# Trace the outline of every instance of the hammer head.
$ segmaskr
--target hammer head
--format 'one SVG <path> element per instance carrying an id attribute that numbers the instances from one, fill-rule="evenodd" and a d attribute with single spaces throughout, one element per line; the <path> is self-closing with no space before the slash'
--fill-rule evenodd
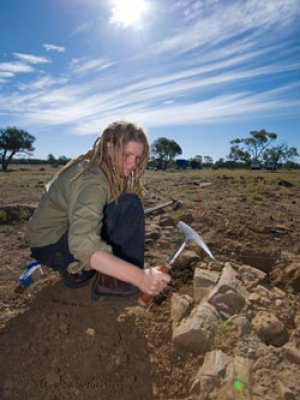
<path id="1" fill-rule="evenodd" d="M 181 221 L 179 221 L 177 225 L 178 229 L 184 234 L 185 240 L 185 241 L 190 240 L 192 240 L 200 246 L 209 256 L 212 260 L 216 261 L 215 257 L 212 254 L 208 247 L 205 243 L 200 235 L 188 225 Z"/>

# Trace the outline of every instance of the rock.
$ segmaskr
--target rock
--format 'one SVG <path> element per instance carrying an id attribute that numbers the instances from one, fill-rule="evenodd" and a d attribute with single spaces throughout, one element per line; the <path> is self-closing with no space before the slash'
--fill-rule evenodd
<path id="1" fill-rule="evenodd" d="M 190 316 L 182 320 L 179 326 L 175 327 L 173 331 L 173 339 L 175 344 L 186 349 L 199 353 L 204 353 L 210 350 L 211 342 L 211 325 L 215 322 L 220 319 L 220 316 L 213 306 L 207 303 L 203 303 L 194 308 Z"/>
<path id="2" fill-rule="evenodd" d="M 242 265 L 238 270 L 239 273 L 243 282 L 247 289 L 253 288 L 254 287 L 265 279 L 267 275 L 266 273 L 256 268 L 246 265 Z"/>
<path id="3" fill-rule="evenodd" d="M 208 294 L 210 290 L 214 287 L 218 280 L 220 276 L 219 272 L 210 271 L 198 268 L 196 268 L 194 272 L 193 283 L 193 297 L 195 301 L 199 301 Z"/>
<path id="4" fill-rule="evenodd" d="M 286 293 L 282 290 L 279 288 L 275 286 L 272 289 L 272 293 L 274 297 L 274 298 L 278 299 L 282 299 L 286 298 Z"/>
<path id="5" fill-rule="evenodd" d="M 300 349 L 297 348 L 290 345 L 285 345 L 283 348 L 283 353 L 285 358 L 291 362 L 295 363 L 300 365 Z"/>
<path id="6" fill-rule="evenodd" d="M 186 295 L 182 295 L 175 293 L 173 293 L 171 299 L 171 318 L 173 322 L 179 322 L 187 315 L 190 308 L 193 300 L 190 296 Z"/>
<path id="7" fill-rule="evenodd" d="M 262 341 L 268 345 L 272 345 L 276 347 L 283 346 L 288 340 L 288 334 L 286 329 L 282 322 L 273 314 L 269 312 L 265 311 L 259 311 L 255 317 L 253 318 L 252 323 L 253 328 L 258 336 Z"/>
<path id="8" fill-rule="evenodd" d="M 287 279 L 290 285 L 293 289 L 295 293 L 300 293 L 300 264 L 295 262 L 287 266 L 285 270 L 286 279 Z"/>
<path id="9" fill-rule="evenodd" d="M 259 304 L 260 300 L 260 297 L 258 293 L 254 292 L 255 293 L 251 293 L 248 297 L 248 302 L 252 304 L 256 304 L 255 303 Z"/>
<path id="10" fill-rule="evenodd" d="M 247 334 L 251 331 L 251 326 L 248 320 L 245 316 L 234 316 L 230 318 L 230 321 L 236 326 L 238 331 L 239 337 L 241 337 Z"/>
<path id="11" fill-rule="evenodd" d="M 89 335 L 90 336 L 95 336 L 95 329 L 93 328 L 87 328 L 85 332 L 85 334 Z"/>
<path id="12" fill-rule="evenodd" d="M 281 396 L 282 400 L 295 400 L 295 397 L 290 388 L 289 388 L 280 380 L 278 380 L 278 384 L 279 392 Z"/>
<path id="13" fill-rule="evenodd" d="M 193 217 L 192 213 L 182 213 L 182 214 L 178 216 L 178 218 L 179 220 L 188 224 L 190 224 L 194 221 L 194 217 Z"/>
<path id="14" fill-rule="evenodd" d="M 146 234 L 146 239 L 157 240 L 161 237 L 161 232 L 157 229 L 158 230 L 154 230 Z"/>
<path id="15" fill-rule="evenodd" d="M 164 216 L 166 217 L 161 217 L 160 221 L 159 223 L 161 227 L 174 226 L 175 224 L 175 220 L 168 216 Z"/>
<path id="16" fill-rule="evenodd" d="M 196 253 L 194 251 L 184 250 L 180 255 L 178 259 L 175 261 L 174 266 L 176 268 L 184 269 L 193 263 L 198 261 L 200 260 L 200 256 Z"/>
<path id="17" fill-rule="evenodd" d="M 238 313 L 243 307 L 245 305 L 246 299 L 248 296 L 248 292 L 237 277 L 237 273 L 235 271 L 228 262 L 223 269 L 221 277 L 218 283 L 214 289 L 210 293 L 208 298 L 208 302 L 214 306 L 219 313 L 227 318 L 233 315 Z"/>
<path id="18" fill-rule="evenodd" d="M 272 271 L 274 266 L 276 262 L 280 256 L 280 250 L 267 250 L 253 249 L 247 248 L 245 249 L 241 249 L 238 255 L 239 260 L 245 264 L 256 268 L 268 274 Z"/>
<path id="19" fill-rule="evenodd" d="M 215 293 L 213 297 L 209 299 L 209 303 L 213 305 L 216 309 L 222 316 L 227 318 L 235 314 L 239 313 L 245 304 L 245 299 L 233 290 L 228 289 L 223 293 L 220 291 Z"/>
<path id="20" fill-rule="evenodd" d="M 255 291 L 248 296 L 248 302 L 251 303 L 260 305 L 266 307 L 270 305 L 271 301 L 270 299 L 272 296 L 271 292 L 270 292 L 265 288 L 259 285 L 255 288 Z"/>
<path id="21" fill-rule="evenodd" d="M 193 383 L 191 388 L 191 392 L 198 393 L 208 392 L 223 378 L 224 378 L 227 366 L 231 362 L 231 357 L 227 356 L 223 351 L 219 350 L 215 350 L 210 352 L 206 353 L 202 367 L 199 370 Z"/>
<path id="22" fill-rule="evenodd" d="M 294 184 L 289 181 L 282 179 L 278 181 L 278 185 L 286 187 L 294 187 Z"/>
<path id="23" fill-rule="evenodd" d="M 212 261 L 207 264 L 207 269 L 213 271 L 221 272 L 223 270 L 224 264 L 220 262 L 219 262 Z"/>
<path id="24" fill-rule="evenodd" d="M 294 319 L 295 327 L 299 329 L 300 329 L 300 314 L 297 314 Z"/>
<path id="25" fill-rule="evenodd" d="M 227 382 L 227 385 L 233 385 L 235 389 L 243 393 L 248 392 L 250 381 L 250 371 L 251 361 L 247 358 L 239 356 L 235 356 L 232 361 L 227 368 L 225 381 Z"/>
<path id="26" fill-rule="evenodd" d="M 278 364 L 282 361 L 283 358 L 282 353 L 282 349 L 280 348 L 272 347 L 269 349 L 263 348 L 259 351 L 257 353 L 257 359 L 253 366 L 253 371 L 262 370 L 271 370 L 276 368 Z"/>

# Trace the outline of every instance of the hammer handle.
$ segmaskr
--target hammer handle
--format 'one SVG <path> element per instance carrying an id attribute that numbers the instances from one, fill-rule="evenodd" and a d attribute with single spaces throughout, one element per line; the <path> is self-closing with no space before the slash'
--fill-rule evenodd
<path id="1" fill-rule="evenodd" d="M 146 293 L 144 293 L 139 297 L 138 302 L 139 304 L 144 307 L 146 306 L 152 301 L 153 297 L 153 296 Z M 170 268 L 166 265 L 168 264 L 163 264 L 159 266 L 159 270 L 163 272 L 164 273 L 170 274 Z"/>

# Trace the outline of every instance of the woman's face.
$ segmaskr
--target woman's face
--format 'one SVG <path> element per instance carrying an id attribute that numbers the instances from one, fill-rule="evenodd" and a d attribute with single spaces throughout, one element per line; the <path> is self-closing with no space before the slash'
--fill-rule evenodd
<path id="1" fill-rule="evenodd" d="M 129 175 L 133 170 L 133 169 L 137 167 L 141 160 L 144 150 L 144 146 L 141 142 L 130 141 L 125 146 L 123 152 L 123 162 L 124 174 L 127 178 Z"/>

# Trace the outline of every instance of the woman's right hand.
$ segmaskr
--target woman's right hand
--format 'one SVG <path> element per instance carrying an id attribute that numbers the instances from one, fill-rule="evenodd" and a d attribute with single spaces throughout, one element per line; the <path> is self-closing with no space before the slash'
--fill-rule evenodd
<path id="1" fill-rule="evenodd" d="M 171 276 L 165 273 L 160 270 L 160 267 L 154 267 L 143 270 L 144 274 L 142 279 L 138 285 L 138 286 L 142 293 L 146 293 L 152 296 L 156 296 L 157 295 L 164 290 L 167 285 L 171 280 Z"/>

